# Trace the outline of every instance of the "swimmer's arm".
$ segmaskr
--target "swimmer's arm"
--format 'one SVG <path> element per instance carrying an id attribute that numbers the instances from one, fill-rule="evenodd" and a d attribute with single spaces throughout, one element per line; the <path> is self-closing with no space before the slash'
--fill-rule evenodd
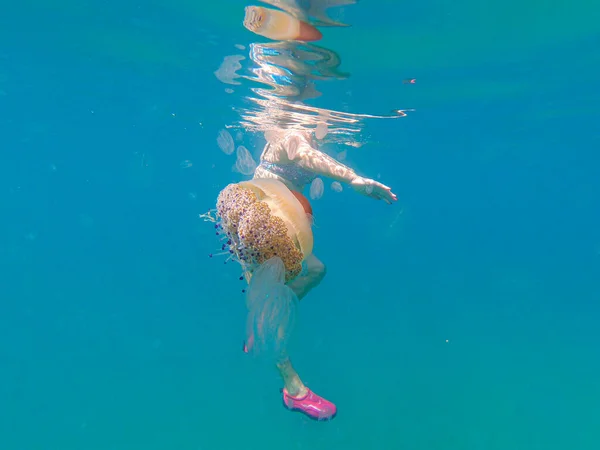
<path id="1" fill-rule="evenodd" d="M 322 152 L 313 148 L 307 142 L 300 140 L 295 152 L 288 152 L 289 159 L 305 169 L 310 171 L 318 175 L 332 179 L 336 181 L 349 184 L 357 177 L 356 173 L 350 168 L 344 165 Z"/>
<path id="2" fill-rule="evenodd" d="M 353 170 L 320 151 L 315 149 L 305 139 L 299 139 L 295 141 L 290 140 L 285 144 L 286 155 L 289 159 L 304 168 L 316 174 L 344 183 L 349 184 L 356 192 L 374 199 L 383 200 L 387 203 L 391 203 L 397 200 L 396 195 L 392 193 L 390 188 L 374 180 L 358 176 Z"/>

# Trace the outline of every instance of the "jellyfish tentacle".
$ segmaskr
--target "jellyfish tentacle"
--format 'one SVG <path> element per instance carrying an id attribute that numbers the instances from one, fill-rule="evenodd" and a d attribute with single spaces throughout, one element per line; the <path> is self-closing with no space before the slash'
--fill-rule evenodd
<path id="1" fill-rule="evenodd" d="M 292 290 L 285 283 L 286 270 L 282 259 L 278 257 L 272 257 L 257 268 L 253 273 L 252 279 L 246 294 L 246 303 L 248 310 L 246 329 L 246 343 L 248 352 L 261 357 L 271 359 L 276 362 L 282 360 L 286 355 L 288 341 L 294 327 L 298 299 Z"/>

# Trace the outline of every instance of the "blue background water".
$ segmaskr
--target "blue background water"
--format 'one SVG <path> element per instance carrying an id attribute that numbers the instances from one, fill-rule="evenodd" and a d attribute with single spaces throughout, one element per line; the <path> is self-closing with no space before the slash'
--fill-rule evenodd
<path id="1" fill-rule="evenodd" d="M 346 9 L 343 17 L 353 28 L 326 30 L 323 44 L 339 53 L 351 79 L 327 85 L 318 105 L 338 110 L 344 102 L 353 112 L 386 113 L 393 108 L 417 109 L 402 120 L 368 122 L 366 146 L 348 151 L 348 162 L 364 175 L 378 176 L 399 195 L 399 203 L 390 207 L 355 195 L 347 189 L 339 195 L 329 189 L 315 204 L 317 253 L 330 270 L 322 286 L 303 301 L 293 347 L 294 361 L 307 385 L 338 404 L 339 415 L 332 423 L 315 423 L 282 408 L 276 372 L 241 353 L 245 312 L 236 269 L 206 257 L 217 245 L 210 227 L 198 220 L 225 184 L 242 178 L 230 170 L 234 160 L 216 147 L 217 130 L 237 119 L 231 108 L 242 103 L 243 87 L 230 96 L 213 74 L 224 57 L 258 39 L 241 26 L 243 1 L 157 0 L 139 3 L 25 0 L 1 6 L 0 25 L 0 449 L 297 449 L 597 449 L 600 444 L 599 272 L 600 266 L 597 81 L 600 73 L 598 7 L 582 0 L 562 6 L 545 2 L 365 2 Z M 247 134 L 245 144 L 255 153 L 256 138 Z M 417 85 L 402 85 L 402 79 L 415 77 Z"/>

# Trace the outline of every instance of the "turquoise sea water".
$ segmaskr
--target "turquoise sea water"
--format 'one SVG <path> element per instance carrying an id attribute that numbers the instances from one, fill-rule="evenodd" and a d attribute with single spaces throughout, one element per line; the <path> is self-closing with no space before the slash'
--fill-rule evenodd
<path id="1" fill-rule="evenodd" d="M 366 176 L 378 177 L 400 196 L 392 207 L 356 195 L 348 189 L 336 194 L 326 182 L 325 196 L 314 202 L 316 254 L 329 266 L 326 280 L 300 304 L 291 353 L 307 386 L 338 404 L 338 418 L 319 424 L 282 408 L 277 371 L 242 353 L 245 313 L 238 268 L 207 257 L 219 246 L 212 227 L 199 219 L 226 184 L 248 178 L 231 170 L 236 158 L 218 150 L 218 131 L 239 121 L 251 85 L 224 85 L 214 74 L 227 55 L 248 55 L 249 44 L 267 42 L 242 27 L 244 1 L 228 0 L 213 3 L 185 0 L 126 2 L 24 0 L 0 6 L 0 418 L 0 450 L 26 450 L 411 449 L 443 450 L 596 449 L 600 447 L 600 288 L 599 113 L 599 6 L 588 0 L 568 3 L 363 1 L 335 13 L 352 27 L 325 29 L 321 45 L 338 53 L 347 79 L 316 82 L 322 96 L 310 103 L 318 107 L 367 114 L 388 114 L 395 109 L 415 109 L 400 120 L 364 120 L 360 148 L 347 148 L 347 163 Z M 242 142 L 256 158 L 264 141 L 257 134 L 244 133 Z"/>

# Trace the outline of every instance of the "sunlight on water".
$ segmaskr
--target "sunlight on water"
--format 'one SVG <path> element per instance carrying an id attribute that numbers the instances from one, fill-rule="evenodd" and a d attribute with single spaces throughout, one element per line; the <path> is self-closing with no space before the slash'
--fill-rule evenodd
<path id="1" fill-rule="evenodd" d="M 248 44 L 248 55 L 237 54 L 225 56 L 215 75 L 223 84 L 232 85 L 242 84 L 247 93 L 243 98 L 243 105 L 233 108 L 240 116 L 239 122 L 228 126 L 252 132 L 267 133 L 274 130 L 291 129 L 314 129 L 317 139 L 327 142 L 359 147 L 364 143 L 358 138 L 368 119 L 396 119 L 405 117 L 408 110 L 397 109 L 397 105 L 390 105 L 388 114 L 353 113 L 311 106 L 310 102 L 322 95 L 318 84 L 350 78 L 350 74 L 341 69 L 341 58 L 335 51 L 313 43 L 296 40 L 274 40 L 269 42 L 252 43 Z M 267 2 L 288 12 L 293 16 L 314 24 L 337 27 L 346 25 L 329 17 L 328 10 L 335 6 L 348 5 L 356 2 L 347 0 L 320 2 L 309 2 L 309 7 L 305 10 L 295 1 L 272 0 Z"/>
<path id="2" fill-rule="evenodd" d="M 332 17 L 331 14 L 335 14 L 341 20 L 343 20 L 344 10 L 341 6 L 356 4 L 357 0 L 316 0 L 311 1 L 293 0 L 263 0 L 264 2 L 281 9 L 287 12 L 294 17 L 317 26 L 348 26 Z M 334 11 L 330 10 L 335 7 Z"/>

